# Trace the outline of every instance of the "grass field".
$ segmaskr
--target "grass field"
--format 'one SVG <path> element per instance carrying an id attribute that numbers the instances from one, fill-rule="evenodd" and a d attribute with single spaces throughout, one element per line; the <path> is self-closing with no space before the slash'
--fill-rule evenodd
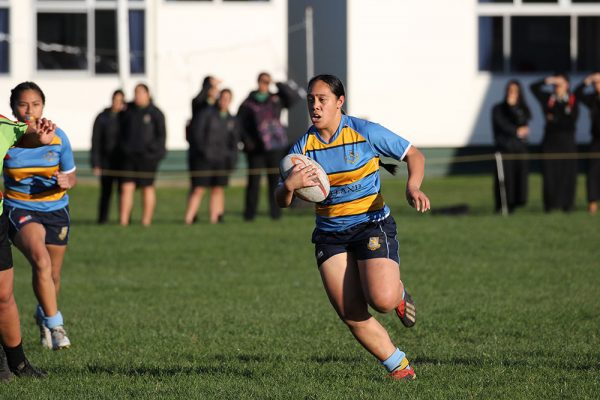
<path id="1" fill-rule="evenodd" d="M 398 345 L 406 351 L 418 375 L 416 382 L 392 382 L 386 378 L 383 368 L 358 345 L 334 313 L 321 286 L 309 238 L 314 223 L 310 209 L 289 210 L 279 223 L 266 218 L 264 196 L 261 205 L 263 213 L 254 223 L 241 222 L 243 188 L 229 188 L 226 222 L 215 227 L 208 224 L 204 205 L 199 223 L 190 227 L 182 225 L 186 188 L 160 188 L 155 225 L 146 229 L 139 226 L 139 205 L 130 228 L 94 225 L 97 189 L 83 184 L 71 191 L 72 237 L 64 269 L 60 303 L 74 347 L 55 353 L 40 348 L 32 314 L 36 303 L 30 286 L 31 272 L 23 257 L 15 250 L 16 294 L 21 314 L 25 348 L 32 362 L 47 369 L 51 377 L 41 381 L 21 379 L 0 387 L 1 399 L 51 398 L 70 399 L 88 398 L 299 399 L 583 399 L 600 398 L 600 216 L 590 218 L 585 211 L 582 180 L 578 197 L 578 212 L 547 214 L 541 212 L 539 177 L 531 176 L 531 205 L 506 219 L 492 213 L 490 177 L 431 178 L 423 185 L 435 208 L 464 202 L 470 204 L 469 216 L 416 215 L 404 202 L 402 183 L 386 180 L 383 191 L 399 226 L 403 279 L 415 298 L 419 312 L 417 325 L 409 331 L 392 315 L 378 316 Z"/>

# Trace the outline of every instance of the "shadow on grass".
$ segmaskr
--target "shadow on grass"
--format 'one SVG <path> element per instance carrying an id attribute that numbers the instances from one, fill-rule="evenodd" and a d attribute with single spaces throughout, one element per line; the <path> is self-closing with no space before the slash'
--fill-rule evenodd
<path id="1" fill-rule="evenodd" d="M 119 365 L 92 365 L 88 365 L 76 371 L 87 374 L 114 375 L 133 377 L 142 377 L 146 376 L 155 377 L 160 377 L 182 375 L 235 375 L 250 378 L 254 376 L 253 372 L 249 370 L 241 368 L 237 365 L 230 365 L 210 366 L 204 365 L 177 367 L 171 367 L 167 366 L 163 367 L 135 366 L 130 367 Z"/>
<path id="2" fill-rule="evenodd" d="M 466 358 L 458 357 L 446 359 L 439 359 L 427 357 L 414 357 L 414 365 L 439 365 L 458 366 L 481 367 L 485 366 L 508 367 L 549 367 L 555 363 L 546 359 L 539 360 L 531 359 L 505 359 L 500 362 L 496 362 L 492 360 L 480 358 Z M 579 363 L 567 360 L 560 360 L 560 369 L 566 369 L 584 371 L 600 371 L 600 362 L 584 363 Z"/>

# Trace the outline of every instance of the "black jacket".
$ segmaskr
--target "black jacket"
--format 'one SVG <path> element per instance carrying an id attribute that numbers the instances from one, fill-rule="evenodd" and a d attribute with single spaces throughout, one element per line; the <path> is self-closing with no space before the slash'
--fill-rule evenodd
<path id="1" fill-rule="evenodd" d="M 166 154 L 166 130 L 164 114 L 155 106 L 151 103 L 148 107 L 140 108 L 133 103 L 129 103 L 127 109 L 121 113 L 121 136 L 120 147 L 124 157 L 142 157 L 151 160 L 157 161 L 163 158 Z"/>
<path id="2" fill-rule="evenodd" d="M 239 140 L 239 130 L 236 118 L 229 113 L 225 116 L 221 115 L 216 107 L 208 107 L 201 112 L 198 117 L 193 119 L 190 127 L 189 144 L 190 142 L 189 157 L 197 157 L 204 160 L 214 162 L 225 161 L 229 168 L 234 168 L 237 158 L 237 144 Z"/>
<path id="3" fill-rule="evenodd" d="M 252 91 L 240 106 L 237 116 L 240 125 L 241 139 L 244 144 L 244 151 L 253 153 L 260 152 L 267 150 L 287 148 L 288 144 L 286 130 L 280 122 L 281 113 L 284 108 L 288 108 L 296 102 L 299 98 L 298 93 L 285 83 L 277 83 L 278 93 L 270 93 L 266 100 L 261 102 L 257 98 L 258 91 Z M 261 127 L 266 125 L 271 129 L 278 132 L 272 141 L 266 142 L 264 132 Z"/>
<path id="4" fill-rule="evenodd" d="M 528 125 L 531 115 L 528 108 L 520 105 L 511 106 L 504 101 L 495 105 L 492 111 L 492 121 L 494 136 L 494 141 L 498 150 L 504 152 L 525 152 L 527 148 L 527 142 L 517 136 L 517 128 Z"/>
<path id="5" fill-rule="evenodd" d="M 600 93 L 594 90 L 592 93 L 584 94 L 585 86 L 582 82 L 575 90 L 575 94 L 580 101 L 589 108 L 591 121 L 591 132 L 593 140 L 600 140 Z"/>
<path id="6" fill-rule="evenodd" d="M 111 108 L 106 108 L 95 119 L 93 127 L 91 153 L 91 165 L 93 169 L 97 167 L 106 169 L 115 168 L 119 155 L 120 124 L 119 113 L 112 112 Z"/>
<path id="7" fill-rule="evenodd" d="M 569 94 L 568 99 L 557 99 L 554 94 L 543 90 L 544 80 L 540 80 L 532 84 L 530 88 L 532 92 L 542 107 L 545 117 L 546 124 L 545 129 L 546 134 L 562 134 L 575 135 L 576 123 L 578 115 L 578 100 L 575 94 Z"/>

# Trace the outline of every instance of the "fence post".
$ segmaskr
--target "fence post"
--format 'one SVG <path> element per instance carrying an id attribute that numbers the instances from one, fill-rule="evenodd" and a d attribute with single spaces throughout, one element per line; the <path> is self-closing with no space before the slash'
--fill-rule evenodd
<path id="1" fill-rule="evenodd" d="M 507 197 L 506 193 L 505 180 L 503 164 L 502 156 L 500 152 L 495 152 L 495 157 L 496 163 L 497 173 L 499 184 L 499 188 L 501 203 L 502 215 L 507 217 L 508 213 Z"/>

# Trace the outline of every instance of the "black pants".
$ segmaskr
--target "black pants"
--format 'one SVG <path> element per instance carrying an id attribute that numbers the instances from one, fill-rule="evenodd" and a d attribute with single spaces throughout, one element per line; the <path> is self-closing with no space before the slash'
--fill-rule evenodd
<path id="1" fill-rule="evenodd" d="M 588 160 L 587 178 L 586 182 L 587 188 L 587 196 L 589 202 L 596 201 L 600 200 L 600 159 L 596 158 L 592 158 Z M 589 152 L 600 152 L 600 138 L 594 138 L 589 148 Z"/>
<path id="2" fill-rule="evenodd" d="M 547 212 L 557 209 L 565 211 L 571 211 L 574 207 L 575 201 L 577 174 L 577 159 L 547 159 L 542 161 L 543 183 L 543 194 L 544 210 Z M 565 133 L 561 132 L 550 137 L 546 137 L 542 143 L 542 153 L 574 153 L 577 151 L 574 137 L 574 133 L 569 132 Z"/>
<path id="3" fill-rule="evenodd" d="M 260 191 L 260 180 L 262 172 L 265 168 L 269 170 L 268 176 L 268 190 L 269 210 L 271 218 L 276 219 L 281 218 L 281 210 L 276 203 L 274 197 L 275 190 L 279 181 L 279 164 L 281 159 L 285 154 L 284 150 L 272 150 L 259 153 L 247 153 L 249 171 L 245 199 L 245 204 L 244 219 L 249 220 L 254 219 L 257 211 Z"/>
<path id="4" fill-rule="evenodd" d="M 100 175 L 100 196 L 98 208 L 98 223 L 104 223 L 108 222 L 110 207 L 111 198 L 113 191 L 113 187 L 116 185 L 119 189 L 119 178 L 114 176 L 106 175 Z M 118 190 L 119 195 L 121 190 Z M 118 194 L 117 196 L 117 202 L 118 200 Z"/>

